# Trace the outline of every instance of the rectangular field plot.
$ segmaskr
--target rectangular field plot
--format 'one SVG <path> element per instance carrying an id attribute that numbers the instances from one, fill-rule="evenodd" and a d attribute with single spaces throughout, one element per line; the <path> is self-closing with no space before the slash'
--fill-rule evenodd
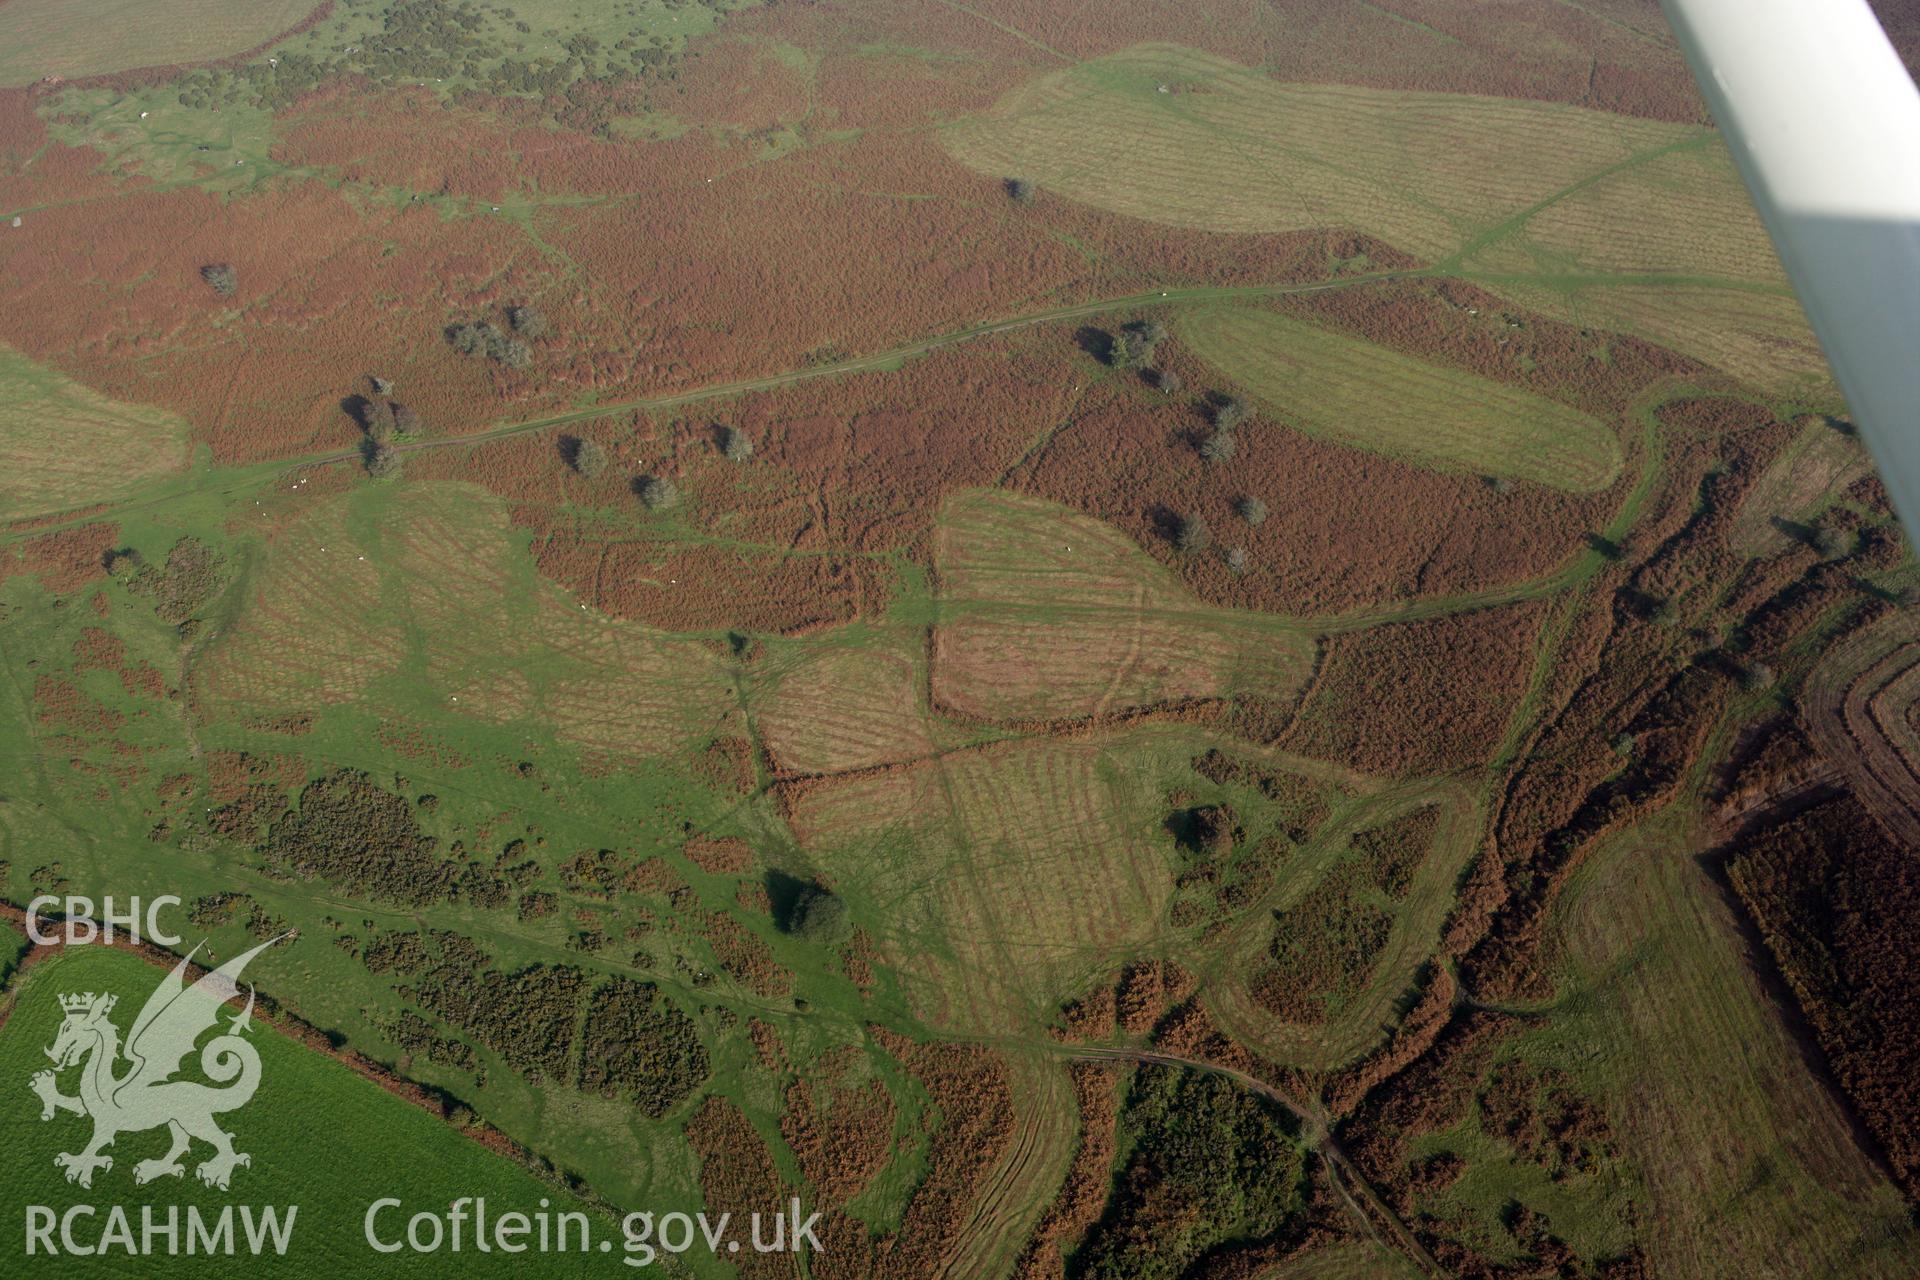
<path id="1" fill-rule="evenodd" d="M 922 690 L 918 650 L 925 650 L 920 632 L 878 637 L 870 642 L 838 640 L 819 646 L 804 646 L 796 655 L 775 654 L 774 686 L 758 704 L 758 724 L 779 773 L 796 775 L 827 774 L 917 759 L 931 754 L 935 748 Z"/>
<path id="2" fill-rule="evenodd" d="M 935 630 L 932 684 L 935 703 L 965 715 L 1000 721 L 1083 718 L 1164 703 L 1253 691 L 1277 697 L 1293 693 L 1312 666 L 1313 643 L 1279 618 L 1207 607 L 1189 594 L 1168 570 L 1112 526 L 1038 499 L 979 490 L 954 497 L 943 512 L 935 546 L 940 585 L 940 620 Z"/>
<path id="3" fill-rule="evenodd" d="M 1169 850 L 1151 840 L 1150 795 L 1131 753 L 1086 743 L 1037 740 L 966 752 L 809 791 L 794 801 L 793 828 L 833 881 L 852 897 L 875 904 L 871 918 L 887 920 L 877 939 L 885 957 L 905 975 L 926 1012 L 968 1026 L 990 1026 L 1048 1011 L 1089 976 L 1134 953 L 1157 935 L 1172 890 Z"/>

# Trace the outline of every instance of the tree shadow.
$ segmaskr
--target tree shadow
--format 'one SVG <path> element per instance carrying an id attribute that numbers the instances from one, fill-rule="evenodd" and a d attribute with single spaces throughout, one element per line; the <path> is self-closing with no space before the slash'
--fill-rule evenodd
<path id="1" fill-rule="evenodd" d="M 1812 525 L 1778 516 L 1770 516 L 1769 521 L 1770 526 L 1793 541 L 1805 546 L 1814 546 L 1819 534 Z"/>
<path id="2" fill-rule="evenodd" d="M 1632 587 L 1622 587 L 1616 594 L 1616 601 L 1623 613 L 1642 621 L 1654 621 L 1667 606 L 1667 602 L 1658 597 Z"/>
<path id="3" fill-rule="evenodd" d="M 1610 561 L 1620 560 L 1625 552 L 1619 543 L 1598 533 L 1590 532 L 1585 535 L 1584 540 L 1588 548 L 1598 553 Z"/>
<path id="4" fill-rule="evenodd" d="M 763 880 L 769 899 L 771 915 L 776 927 L 783 932 L 790 932 L 798 907 L 819 889 L 810 881 L 798 878 L 778 869 L 768 869 Z"/>
<path id="5" fill-rule="evenodd" d="M 1118 349 L 1117 341 L 1112 333 L 1094 326 L 1081 326 L 1074 334 L 1075 344 L 1085 353 L 1104 364 L 1112 366 Z"/>
<path id="6" fill-rule="evenodd" d="M 1175 540 L 1182 524 L 1182 517 L 1177 511 L 1163 504 L 1155 504 L 1146 510 L 1145 514 L 1155 533 L 1170 544 Z"/>

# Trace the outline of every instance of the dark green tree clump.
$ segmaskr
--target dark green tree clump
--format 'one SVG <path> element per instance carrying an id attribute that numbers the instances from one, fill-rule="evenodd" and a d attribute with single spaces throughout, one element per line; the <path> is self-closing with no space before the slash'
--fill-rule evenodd
<path id="1" fill-rule="evenodd" d="M 1267 1099 L 1218 1074 L 1172 1066 L 1144 1065 L 1137 1070 L 1121 1119 L 1134 1144 L 1103 1218 L 1091 1231 L 1072 1271 L 1079 1280 L 1177 1280 L 1208 1251 L 1227 1242 L 1267 1240 L 1280 1234 L 1305 1206 L 1304 1162 L 1289 1118 Z"/>
<path id="2" fill-rule="evenodd" d="M 660 1118 L 705 1083 L 711 1063 L 693 1022 L 652 984 L 616 977 L 594 991 L 585 1017 L 579 1085 L 608 1097 L 625 1097 L 651 1118 Z"/>
<path id="3" fill-rule="evenodd" d="M 375 441 L 369 441 L 370 447 L 364 451 L 364 464 L 367 475 L 376 479 L 383 479 L 398 476 L 401 470 L 401 460 L 399 455 L 391 446 Z"/>
<path id="4" fill-rule="evenodd" d="M 383 789 L 365 772 L 343 768 L 306 784 L 295 807 L 272 823 L 257 850 L 274 870 L 300 878 L 320 878 L 353 895 L 415 906 L 429 905 L 448 897 L 458 868 L 436 856 L 437 842 L 418 826 L 412 805 L 400 796 Z"/>
<path id="5" fill-rule="evenodd" d="M 1276 914 L 1268 950 L 1275 966 L 1255 981 L 1255 998 L 1269 1011 L 1289 1021 L 1323 1023 L 1338 1014 L 1366 985 L 1389 936 L 1394 917 L 1365 897 L 1363 887 L 1368 868 L 1357 861 L 1343 864 L 1338 872 L 1321 881 L 1292 907 Z"/>
<path id="6" fill-rule="evenodd" d="M 425 936 L 417 931 L 388 931 L 376 934 L 361 950 L 361 962 L 371 973 L 378 974 L 393 972 L 408 974 L 419 971 L 432 958 L 427 948 Z"/>
<path id="7" fill-rule="evenodd" d="M 586 972 L 571 966 L 533 965 L 508 975 L 485 966 L 486 954 L 475 942 L 450 933 L 436 934 L 443 950 L 442 961 L 422 973 L 407 994 L 505 1059 L 514 1070 L 536 1083 L 572 1084 L 572 1061 L 582 1005 L 589 984 Z"/>
<path id="8" fill-rule="evenodd" d="M 532 361 L 532 351 L 525 342 L 502 331 L 490 322 L 480 321 L 453 325 L 446 330 L 447 341 L 458 351 L 469 356 L 484 356 L 506 367 L 518 369 L 527 367 Z"/>
<path id="9" fill-rule="evenodd" d="M 230 298 L 237 290 L 237 273 L 232 265 L 223 263 L 205 265 L 200 268 L 200 274 L 204 282 L 221 298 Z"/>
<path id="10" fill-rule="evenodd" d="M 818 885 L 808 885 L 798 893 L 789 911 L 786 926 L 788 932 L 809 942 L 831 946 L 843 941 L 851 932 L 851 921 L 844 902 L 839 896 Z"/>
<path id="11" fill-rule="evenodd" d="M 229 579 L 225 558 L 213 547 L 189 535 L 178 540 L 169 551 L 163 566 L 149 565 L 136 549 L 122 549 L 109 554 L 106 568 L 131 591 L 150 598 L 157 617 L 170 625 L 179 626 L 198 615 L 225 587 Z"/>

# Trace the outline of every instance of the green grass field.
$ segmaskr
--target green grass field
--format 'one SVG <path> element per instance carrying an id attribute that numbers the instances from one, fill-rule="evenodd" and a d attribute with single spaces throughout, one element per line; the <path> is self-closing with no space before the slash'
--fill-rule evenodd
<path id="1" fill-rule="evenodd" d="M 828 774 L 921 759 L 937 751 L 936 725 L 922 695 L 925 679 L 925 637 L 917 628 L 887 627 L 870 632 L 843 630 L 819 642 L 802 639 L 776 643 L 754 672 L 755 692 L 749 703 L 762 738 L 780 771 L 799 774 Z"/>
<path id="2" fill-rule="evenodd" d="M 871 925 L 887 959 L 906 977 L 916 1010 L 929 1020 L 981 1030 L 1044 1025 L 1059 1005 L 1100 974 L 1151 948 L 1164 931 L 1173 871 L 1171 843 L 1163 834 L 1156 775 L 1167 776 L 1184 760 L 1147 736 L 1133 735 L 1106 742 L 1025 741 L 955 753 L 913 768 L 855 780 L 807 796 L 792 815 L 796 833 Z"/>
<path id="3" fill-rule="evenodd" d="M 1676 812 L 1612 841 L 1574 876 L 1554 915 L 1560 945 L 1556 997 L 1529 1028 L 1501 1043 L 1496 1061 L 1559 1074 L 1577 1093 L 1598 1100 L 1611 1124 L 1598 1160 L 1586 1169 L 1553 1174 L 1485 1123 L 1483 1101 L 1455 1125 L 1413 1143 L 1416 1159 L 1447 1152 L 1466 1162 L 1461 1176 L 1422 1205 L 1494 1257 L 1514 1248 L 1505 1226 L 1516 1204 L 1542 1216 L 1583 1256 L 1613 1256 L 1637 1245 L 1652 1274 L 1709 1278 L 1902 1277 L 1920 1265 L 1920 1237 L 1899 1194 L 1861 1150 L 1828 1088 L 1806 1074 L 1801 1053 L 1758 980 L 1728 903 L 1689 850 L 1700 844 Z M 1645 1204 L 1668 1206 L 1648 1217 Z"/>
<path id="4" fill-rule="evenodd" d="M 1368 1241 L 1348 1241 L 1317 1249 L 1294 1261 L 1282 1264 L 1270 1273 L 1272 1280 L 1410 1280 L 1419 1274 L 1410 1261 Z"/>
<path id="5" fill-rule="evenodd" d="M 1353 226 L 1422 256 L 1442 258 L 1478 228 L 1549 198 L 1598 169 L 1702 136 L 1699 130 L 1541 103 L 1464 96 L 1283 84 L 1216 56 L 1173 45 L 1145 44 L 1055 72 L 1012 92 L 985 115 L 949 127 L 946 143 L 962 162 L 987 175 L 1028 177 L 1044 191 L 1148 220 L 1234 233 Z"/>
<path id="6" fill-rule="evenodd" d="M 1521 305 L 1572 324 L 1632 334 L 1698 360 L 1768 394 L 1794 398 L 1837 410 L 1842 406 L 1823 353 L 1796 300 L 1784 285 L 1738 280 L 1727 282 L 1679 277 L 1668 280 L 1639 277 L 1620 282 L 1610 275 L 1469 273 L 1473 280 Z"/>
<path id="7" fill-rule="evenodd" d="M 475 486 L 440 484 L 409 487 L 400 503 L 391 489 L 365 488 L 321 503 L 282 533 L 248 583 L 249 594 L 235 624 L 209 646 L 196 676 L 210 711 L 312 712 L 338 702 L 394 695 L 403 686 L 424 716 L 445 712 L 501 725 L 537 723 L 577 747 L 621 757 L 667 753 L 708 739 L 733 708 L 733 693 L 709 652 L 696 641 L 594 615 L 537 574 L 498 499 Z"/>
<path id="8" fill-rule="evenodd" d="M 32 967 L 16 983 L 0 1040 L 0 1071 L 9 1083 L 10 1102 L 0 1113 L 0 1186 L 4 1184 L 9 1254 L 21 1257 L 23 1205 L 44 1205 L 61 1214 L 73 1204 L 126 1205 L 138 1232 L 140 1206 L 195 1208 L 209 1220 L 227 1205 L 298 1206 L 286 1255 L 128 1259 L 118 1254 L 86 1262 L 52 1259 L 32 1263 L 88 1275 L 195 1276 L 310 1276 L 322 1268 L 395 1276 L 446 1275 L 447 1258 L 415 1253 L 377 1254 L 364 1242 L 362 1220 L 371 1201 L 389 1196 L 403 1200 L 407 1213 L 444 1210 L 459 1195 L 485 1196 L 493 1211 L 583 1208 L 579 1202 L 414 1105 L 393 1096 L 345 1066 L 256 1022 L 249 1038 L 261 1056 L 261 1085 L 249 1105 L 219 1117 L 252 1165 L 236 1169 L 228 1192 L 203 1186 L 190 1171 L 210 1150 L 197 1144 L 187 1157 L 188 1175 L 136 1187 L 132 1168 L 137 1161 L 165 1153 L 164 1130 L 123 1134 L 111 1147 L 112 1169 L 96 1173 L 91 1190 L 70 1185 L 53 1162 L 54 1153 L 79 1150 L 92 1130 L 90 1121 L 62 1112 L 45 1123 L 25 1081 L 47 1063 L 40 1051 L 53 1043 L 62 1017 L 57 997 L 70 992 L 113 992 L 120 998 L 112 1018 L 124 1030 L 166 971 L 131 954 L 100 947 L 79 947 Z M 606 1275 L 614 1264 L 600 1254 L 508 1257 L 468 1255 L 461 1274 L 560 1276 Z M 595 1233 L 617 1241 L 615 1222 L 595 1214 Z M 62 1092 L 75 1091 L 76 1071 L 61 1076 Z M 378 1221 L 387 1239 L 394 1219 L 390 1211 Z"/>
<path id="9" fill-rule="evenodd" d="M 1557 319 L 1642 335 L 1772 392 L 1833 397 L 1830 374 L 1724 149 L 1711 131 L 1541 102 L 1279 82 L 1211 54 L 1170 44 L 1144 44 L 1038 77 L 981 114 L 947 126 L 945 144 L 965 164 L 986 176 L 1027 178 L 1046 193 L 1148 221 L 1225 232 L 1263 232 L 1325 227 L 1361 230 Z"/>
<path id="10" fill-rule="evenodd" d="M 69 884 L 81 892 L 199 897 L 237 891 L 303 936 L 258 961 L 261 983 L 316 1025 L 338 1030 L 348 1045 L 388 1064 L 405 1057 L 391 1030 L 408 1001 L 331 940 L 339 930 L 443 928 L 474 938 L 507 970 L 534 963 L 572 963 L 599 972 L 641 976 L 699 1002 L 676 956 L 712 966 L 697 938 L 677 933 L 653 970 L 635 970 L 629 945 L 594 958 L 567 945 L 579 925 L 564 913 L 539 921 L 448 902 L 422 912 L 345 898 L 328 883 L 263 875 L 256 859 L 224 841 L 150 841 L 165 778 L 200 774 L 206 752 L 244 751 L 311 762 L 315 770 L 345 765 L 437 798 L 434 835 L 473 842 L 490 860 L 514 838 L 551 842 L 532 849 L 555 889 L 564 888 L 553 869 L 577 852 L 610 844 L 673 857 L 680 841 L 650 818 L 662 812 L 683 813 L 705 830 L 734 835 L 736 796 L 708 791 L 680 763 L 630 764 L 617 773 L 582 761 L 587 748 L 562 743 L 549 725 L 468 715 L 431 687 L 408 696 L 406 675 L 393 675 L 385 688 L 399 699 L 373 709 L 350 700 L 313 699 L 311 725 L 295 739 L 259 726 L 258 709 L 199 706 L 189 719 L 177 702 L 131 695 L 108 670 L 75 677 L 89 704 L 122 718 L 118 764 L 108 742 L 81 744 L 35 716 L 33 683 L 6 685 L 0 756 L 35 802 L 0 804 L 0 861 L 8 862 L 8 897 L 23 904 L 40 884 Z M 418 1058 L 408 1074 L 471 1102 L 501 1128 L 588 1177 L 597 1189 L 626 1203 L 698 1208 L 696 1169 L 678 1136 L 679 1116 L 655 1122 L 621 1103 L 583 1092 L 534 1086 L 498 1059 L 486 1064 L 486 1078 Z M 2 642 L 10 663 L 37 651 L 65 671 L 80 632 L 103 621 L 89 611 L 50 608 L 30 579 L 14 578 L 3 587 L 8 603 L 26 602 Z M 182 680 L 182 642 L 142 598 L 112 584 L 109 627 L 127 645 L 127 663 L 154 663 L 171 687 Z M 233 584 L 203 614 L 208 632 L 227 627 L 258 581 L 273 578 L 273 556 L 220 529 L 188 523 L 227 555 Z M 182 531 L 183 508 L 175 505 L 158 525 L 134 515 L 124 522 L 126 540 L 158 563 Z M 737 1027 L 730 1047 L 717 1023 L 708 1026 L 723 1087 L 745 1090 L 736 1073 L 752 1053 Z M 733 909 L 736 881 L 704 875 L 680 860 L 712 910 Z M 403 590 L 355 602 L 376 616 L 351 621 L 356 637 L 386 624 L 379 612 L 407 599 Z M 240 919 L 211 928 L 212 944 L 226 955 L 247 937 Z M 347 670 L 372 652 L 347 646 L 336 659 Z M 166 857 L 127 859 L 125 850 L 161 847 Z M 543 771 L 523 777 L 514 766 L 533 754 Z M 372 552 L 391 573 L 397 545 Z M 468 624 L 476 641 L 505 631 Z M 550 668 L 578 671 L 565 658 L 547 657 Z M 378 511 L 390 491 L 365 491 Z M 111 786 L 102 766 L 120 769 Z"/>
<path id="11" fill-rule="evenodd" d="M 1546 315 L 1584 326 L 1634 333 L 1715 367 L 1768 394 L 1831 399 L 1831 374 L 1724 147 L 1711 136 L 1610 169 L 1475 236 L 1462 251 L 1461 269 L 1472 278 Z"/>
<path id="12" fill-rule="evenodd" d="M 13 0 L 0 7 L 0 87 L 23 85 L 50 76 L 72 79 L 140 67 L 207 61 L 242 52 L 297 24 L 315 6 L 306 0 L 180 0 L 164 5 L 131 0 Z"/>
<path id="13" fill-rule="evenodd" d="M 111 400 L 6 347 L 0 345 L 0 520 L 123 499 L 154 477 L 181 469 L 187 462 L 186 424 L 172 414 Z"/>
<path id="14" fill-rule="evenodd" d="M 1422 362 L 1366 342 L 1267 311 L 1220 308 L 1183 317 L 1178 330 L 1197 353 L 1287 423 L 1312 435 L 1438 469 L 1516 478 L 1576 492 L 1605 488 L 1618 475 L 1623 456 L 1619 439 L 1601 422 L 1556 402 L 1462 372 Z"/>
<path id="15" fill-rule="evenodd" d="M 1757 981 L 1731 909 L 1699 863 L 1685 852 L 1700 841 L 1676 821 L 1625 834 L 1575 877 L 1559 914 L 1566 941 L 1565 992 L 1539 1042 L 1539 1052 L 1562 1061 L 1606 1099 L 1638 1184 L 1634 1199 L 1669 1206 L 1651 1222 L 1642 1243 L 1658 1273 L 1707 1277 L 1908 1276 L 1920 1268 L 1920 1237 L 1900 1196 L 1860 1150 L 1830 1092 L 1806 1073 L 1796 1044 Z"/>

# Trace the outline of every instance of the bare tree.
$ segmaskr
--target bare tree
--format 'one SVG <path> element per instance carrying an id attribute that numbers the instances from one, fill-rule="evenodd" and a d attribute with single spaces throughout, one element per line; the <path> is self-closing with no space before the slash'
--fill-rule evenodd
<path id="1" fill-rule="evenodd" d="M 529 338 L 536 338 L 546 335 L 549 331 L 549 323 L 545 314 L 530 306 L 520 305 L 509 309 L 507 315 L 509 324 L 514 332 Z"/>
<path id="2" fill-rule="evenodd" d="M 1203 551 L 1211 544 L 1210 530 L 1204 517 L 1197 514 L 1181 517 L 1175 529 L 1174 546 L 1183 553 L 1194 554 Z"/>
<path id="3" fill-rule="evenodd" d="M 667 510 L 679 502 L 678 490 L 671 480 L 664 477 L 648 476 L 636 481 L 635 491 L 642 504 L 650 511 Z"/>
<path id="4" fill-rule="evenodd" d="M 730 461 L 738 463 L 743 462 L 752 457 L 755 448 L 753 439 L 740 428 L 732 426 L 722 426 L 721 431 L 721 444 L 723 455 Z"/>
<path id="5" fill-rule="evenodd" d="M 396 419 L 392 404 L 384 399 L 376 398 L 362 402 L 361 413 L 362 426 L 370 439 L 382 444 L 390 441 L 396 429 Z"/>
<path id="6" fill-rule="evenodd" d="M 1004 180 L 1004 187 L 1009 197 L 1017 203 L 1026 204 L 1032 201 L 1036 193 L 1034 184 L 1025 178 L 1010 177 Z"/>
<path id="7" fill-rule="evenodd" d="M 1244 399 L 1236 395 L 1216 393 L 1213 402 L 1212 421 L 1218 431 L 1232 431 L 1247 419 L 1251 413 L 1250 407 Z"/>
<path id="8" fill-rule="evenodd" d="M 1158 348 L 1166 339 L 1168 335 L 1164 325 L 1155 320 L 1138 320 L 1123 327 L 1118 341 L 1126 353 L 1130 364 L 1137 365 L 1150 365 L 1153 361 Z"/>
<path id="9" fill-rule="evenodd" d="M 498 333 L 490 323 L 482 321 L 450 325 L 445 331 L 446 339 L 453 348 L 465 355 L 476 355 L 486 352 L 490 337 Z"/>
<path id="10" fill-rule="evenodd" d="M 1266 520 L 1268 513 L 1267 505 L 1257 496 L 1248 495 L 1241 498 L 1236 504 L 1236 512 L 1247 524 L 1257 527 Z"/>
<path id="11" fill-rule="evenodd" d="M 592 478 L 603 472 L 608 460 L 604 450 L 597 442 L 589 439 L 572 439 L 568 451 L 568 460 L 572 468 L 583 477 Z"/>
<path id="12" fill-rule="evenodd" d="M 1215 463 L 1227 461 L 1233 458 L 1237 450 L 1237 442 L 1231 430 L 1222 428 L 1216 430 L 1200 443 L 1199 450 L 1200 456 L 1209 463 Z"/>

